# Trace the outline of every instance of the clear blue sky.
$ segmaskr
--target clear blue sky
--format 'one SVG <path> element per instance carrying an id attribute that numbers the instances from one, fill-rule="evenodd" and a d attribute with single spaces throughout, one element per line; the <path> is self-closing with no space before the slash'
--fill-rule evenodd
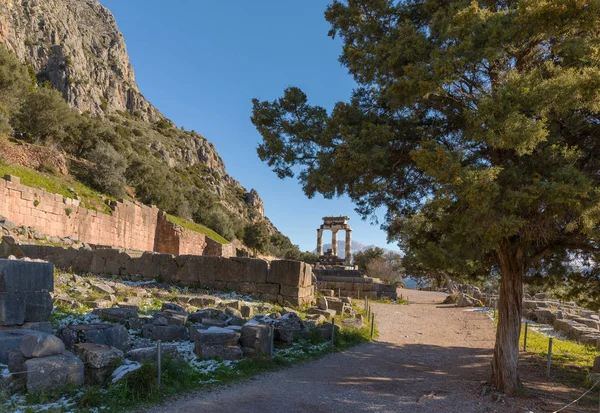
<path id="1" fill-rule="evenodd" d="M 256 188 L 264 201 L 266 214 L 278 228 L 304 250 L 316 249 L 316 229 L 325 215 L 349 215 L 353 229 L 353 239 L 362 243 L 386 246 L 386 235 L 379 227 L 361 219 L 354 211 L 354 206 L 348 198 L 327 200 L 319 196 L 311 200 L 306 198 L 296 180 L 279 180 L 267 166 L 258 159 L 256 148 L 261 138 L 250 121 L 252 98 L 272 100 L 279 97 L 287 86 L 300 86 L 307 94 L 312 103 L 331 109 L 337 101 L 348 99 L 355 83 L 338 61 L 342 43 L 327 36 L 329 26 L 323 15 L 329 0 L 298 1 L 266 0 L 255 1 L 139 0 L 101 0 L 113 13 L 124 36 L 140 89 L 146 98 L 178 125 L 198 132 L 214 143 L 230 174 L 248 188 Z"/>

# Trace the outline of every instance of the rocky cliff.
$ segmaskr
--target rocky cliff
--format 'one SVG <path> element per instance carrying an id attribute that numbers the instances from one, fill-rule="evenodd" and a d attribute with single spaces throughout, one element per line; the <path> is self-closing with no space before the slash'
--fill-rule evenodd
<path id="1" fill-rule="evenodd" d="M 142 119 L 149 121 L 157 121 L 163 118 L 162 114 L 141 95 L 136 83 L 134 72 L 129 60 L 123 36 L 118 30 L 113 15 L 95 0 L 0 0 L 0 39 L 20 58 L 31 66 L 40 80 L 48 80 L 57 90 L 61 91 L 68 102 L 83 112 L 88 112 L 94 115 L 112 113 L 118 110 L 136 114 Z"/>
<path id="2" fill-rule="evenodd" d="M 0 0 L 0 40 L 24 62 L 36 76 L 39 84 L 48 82 L 61 93 L 66 101 L 80 112 L 110 123 L 120 136 L 136 153 L 142 148 L 164 162 L 176 173 L 213 193 L 226 210 L 245 221 L 253 221 L 264 217 L 264 208 L 259 196 L 254 190 L 248 191 L 238 182 L 226 173 L 225 166 L 212 143 L 197 133 L 179 129 L 168 120 L 140 93 L 128 55 L 123 35 L 119 32 L 114 16 L 96 0 Z M 271 233 L 277 230 L 268 222 Z"/>

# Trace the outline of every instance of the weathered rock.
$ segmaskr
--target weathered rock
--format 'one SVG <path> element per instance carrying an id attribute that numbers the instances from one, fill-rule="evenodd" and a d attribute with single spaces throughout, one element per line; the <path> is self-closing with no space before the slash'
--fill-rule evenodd
<path id="1" fill-rule="evenodd" d="M 179 313 L 187 313 L 184 307 L 178 304 L 169 302 L 167 302 L 162 304 L 161 311 L 165 311 L 168 310 L 173 311 Z"/>
<path id="2" fill-rule="evenodd" d="M 25 310 L 26 308 L 25 301 L 22 294 L 16 293 L 0 292 L 0 325 L 22 325 L 25 321 Z"/>
<path id="3" fill-rule="evenodd" d="M 236 346 L 240 337 L 240 333 L 229 329 L 216 327 L 211 327 L 206 330 L 198 330 L 195 337 L 195 342 L 205 345 L 212 346 L 216 345 L 227 346 Z"/>
<path id="4" fill-rule="evenodd" d="M 272 330 L 270 325 L 266 324 L 258 324 L 251 322 L 253 323 L 246 323 L 241 329 L 241 336 L 240 341 L 242 348 L 250 348 L 254 350 L 254 354 L 269 356 L 271 349 L 271 336 Z"/>
<path id="5" fill-rule="evenodd" d="M 130 319 L 134 319 L 138 318 L 138 311 L 133 308 L 106 308 L 102 309 L 97 309 L 92 312 L 97 315 L 102 319 L 106 321 L 113 322 L 124 323 Z"/>
<path id="6" fill-rule="evenodd" d="M 313 307 L 308 310 L 308 313 L 311 314 L 321 315 L 328 319 L 328 320 L 335 316 L 338 313 L 334 310 L 330 309 L 326 310 L 322 310 L 318 308 Z"/>
<path id="7" fill-rule="evenodd" d="M 4 364 L 8 364 L 8 354 L 9 350 L 18 349 L 20 345 L 22 340 L 26 337 L 30 335 L 44 335 L 46 334 L 38 331 L 23 329 L 17 330 L 0 330 L 0 363 Z"/>
<path id="8" fill-rule="evenodd" d="M 207 308 L 205 309 L 199 310 L 189 315 L 188 319 L 190 322 L 197 323 L 203 322 L 202 319 L 213 319 L 223 321 L 227 321 L 228 317 L 224 312 L 218 309 L 214 308 Z"/>
<path id="9" fill-rule="evenodd" d="M 169 341 L 178 341 L 187 340 L 188 336 L 188 332 L 186 327 L 182 326 L 172 325 L 160 325 L 148 324 L 143 326 L 142 331 L 142 335 L 146 338 L 150 338 L 154 340 Z"/>
<path id="10" fill-rule="evenodd" d="M 327 297 L 319 297 L 317 300 L 317 305 L 320 310 L 325 310 L 325 311 L 329 309 L 328 302 L 326 298 Z"/>
<path id="11" fill-rule="evenodd" d="M 86 343 L 75 344 L 75 352 L 89 368 L 100 369 L 113 365 L 114 366 L 123 360 L 124 356 L 124 352 L 114 347 L 101 344 Z"/>
<path id="12" fill-rule="evenodd" d="M 94 282 L 90 282 L 91 289 L 101 294 L 105 294 L 107 296 L 113 294 L 115 294 L 115 290 L 111 287 L 106 284 L 102 283 Z"/>
<path id="13" fill-rule="evenodd" d="M 295 338 L 299 338 L 302 334 L 308 331 L 307 327 L 303 323 L 296 313 L 288 313 L 278 318 L 275 327 L 275 337 L 278 341 L 283 342 L 288 344 L 293 342 Z"/>
<path id="14" fill-rule="evenodd" d="M 253 316 L 254 314 L 254 312 L 253 307 L 252 307 L 248 305 L 242 305 L 240 310 L 242 318 L 249 318 Z"/>
<path id="15" fill-rule="evenodd" d="M 25 322 L 45 322 L 49 320 L 53 307 L 53 302 L 50 294 L 46 292 L 42 293 L 29 292 L 20 294 L 23 298 L 25 302 Z"/>
<path id="16" fill-rule="evenodd" d="M 46 357 L 28 359 L 23 364 L 26 388 L 28 392 L 35 392 L 46 391 L 63 387 L 69 385 L 82 385 L 84 381 L 84 365 L 82 361 L 69 352 L 63 354 Z"/>
<path id="17" fill-rule="evenodd" d="M 188 312 L 181 312 L 167 309 L 155 314 L 156 319 L 157 318 L 161 317 L 167 320 L 167 324 L 172 325 L 185 326 L 188 321 Z"/>
<path id="18" fill-rule="evenodd" d="M 23 364 L 26 360 L 21 350 L 17 348 L 18 349 L 12 349 L 8 351 L 8 363 L 7 361 L 9 372 L 13 373 L 18 372 L 23 372 L 24 368 Z"/>
<path id="19" fill-rule="evenodd" d="M 49 334 L 36 334 L 25 335 L 21 341 L 19 348 L 25 358 L 31 358 L 51 356 L 64 353 L 65 349 L 64 343 L 56 336 Z"/>
<path id="20" fill-rule="evenodd" d="M 54 288 L 54 265 L 50 263 L 0 259 L 0 292 L 22 293 L 23 292 L 52 292 Z"/>
<path id="21" fill-rule="evenodd" d="M 341 323 L 343 327 L 350 328 L 359 329 L 363 327 L 363 323 L 362 319 L 354 318 L 347 318 L 341 321 Z"/>
<path id="22" fill-rule="evenodd" d="M 200 358 L 205 359 L 209 359 L 220 358 L 224 360 L 238 360 L 242 358 L 242 352 L 240 348 L 236 346 L 208 345 L 202 344 L 196 340 L 194 348 L 194 351 Z"/>
<path id="23" fill-rule="evenodd" d="M 189 327 L 189 340 L 191 341 L 195 341 L 195 338 L 198 331 L 202 330 L 206 330 L 212 326 L 210 325 L 205 324 L 199 323 L 201 324 L 191 324 Z M 227 327 L 225 326 L 217 326 L 220 327 Z"/>
<path id="24" fill-rule="evenodd" d="M 130 337 L 128 332 L 125 327 L 119 324 L 83 324 L 81 325 L 71 325 L 59 330 L 58 335 L 63 341 L 68 349 L 73 348 L 75 344 L 84 343 L 104 344 L 113 347 L 115 347 L 123 351 L 128 350 L 131 345 Z"/>
<path id="25" fill-rule="evenodd" d="M 126 353 L 126 358 L 137 362 L 156 361 L 157 359 L 157 346 L 151 346 L 153 347 L 138 348 L 130 350 Z M 178 350 L 175 344 L 161 344 L 162 358 L 167 357 L 174 358 L 178 356 Z"/>

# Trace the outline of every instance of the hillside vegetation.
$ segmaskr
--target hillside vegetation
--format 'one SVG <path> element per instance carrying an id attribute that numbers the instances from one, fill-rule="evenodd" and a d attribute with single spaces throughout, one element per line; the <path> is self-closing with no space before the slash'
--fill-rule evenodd
<path id="1" fill-rule="evenodd" d="M 40 84 L 32 68 L 22 64 L 12 52 L 2 46 L 0 50 L 0 133 L 12 138 L 10 143 L 3 138 L 0 156 L 0 173 L 20 176 L 24 184 L 72 197 L 74 191 L 88 208 L 110 213 L 105 204 L 106 199 L 127 198 L 136 199 L 146 204 L 153 204 L 169 213 L 172 221 L 182 226 L 205 234 L 222 243 L 244 238 L 245 229 L 257 223 L 265 228 L 269 235 L 268 242 L 257 251 L 275 256 L 293 258 L 299 256 L 299 250 L 263 217 L 260 208 L 247 202 L 248 193 L 240 184 L 225 173 L 224 165 L 209 142 L 196 132 L 179 129 L 166 119 L 151 123 L 124 111 L 104 116 L 81 113 L 69 106 L 61 94 L 47 82 Z M 9 161 L 7 154 L 12 147 L 24 148 L 25 158 L 28 149 L 45 148 L 54 152 L 33 169 Z M 196 159 L 190 156 L 187 166 L 171 160 L 169 154 L 192 150 L 198 153 Z M 67 171 L 61 171 L 53 163 L 57 157 L 63 157 Z M 194 147 L 190 149 L 190 142 L 195 142 Z"/>

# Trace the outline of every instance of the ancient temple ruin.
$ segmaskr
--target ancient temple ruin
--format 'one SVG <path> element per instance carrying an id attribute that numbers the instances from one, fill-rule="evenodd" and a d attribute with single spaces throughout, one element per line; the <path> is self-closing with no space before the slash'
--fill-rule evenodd
<path id="1" fill-rule="evenodd" d="M 347 222 L 350 218 L 347 216 L 332 216 L 328 217 L 323 217 L 323 223 L 317 230 L 317 253 L 322 261 L 332 257 L 337 259 L 338 253 L 338 240 L 337 233 L 341 230 L 345 231 L 346 236 L 345 241 L 345 259 L 344 261 L 346 265 L 351 265 L 352 253 L 352 241 L 351 236 L 352 230 L 350 226 Z M 326 255 L 323 254 L 323 247 L 322 238 L 324 230 L 330 230 L 332 233 L 332 244 L 331 253 Z"/>

